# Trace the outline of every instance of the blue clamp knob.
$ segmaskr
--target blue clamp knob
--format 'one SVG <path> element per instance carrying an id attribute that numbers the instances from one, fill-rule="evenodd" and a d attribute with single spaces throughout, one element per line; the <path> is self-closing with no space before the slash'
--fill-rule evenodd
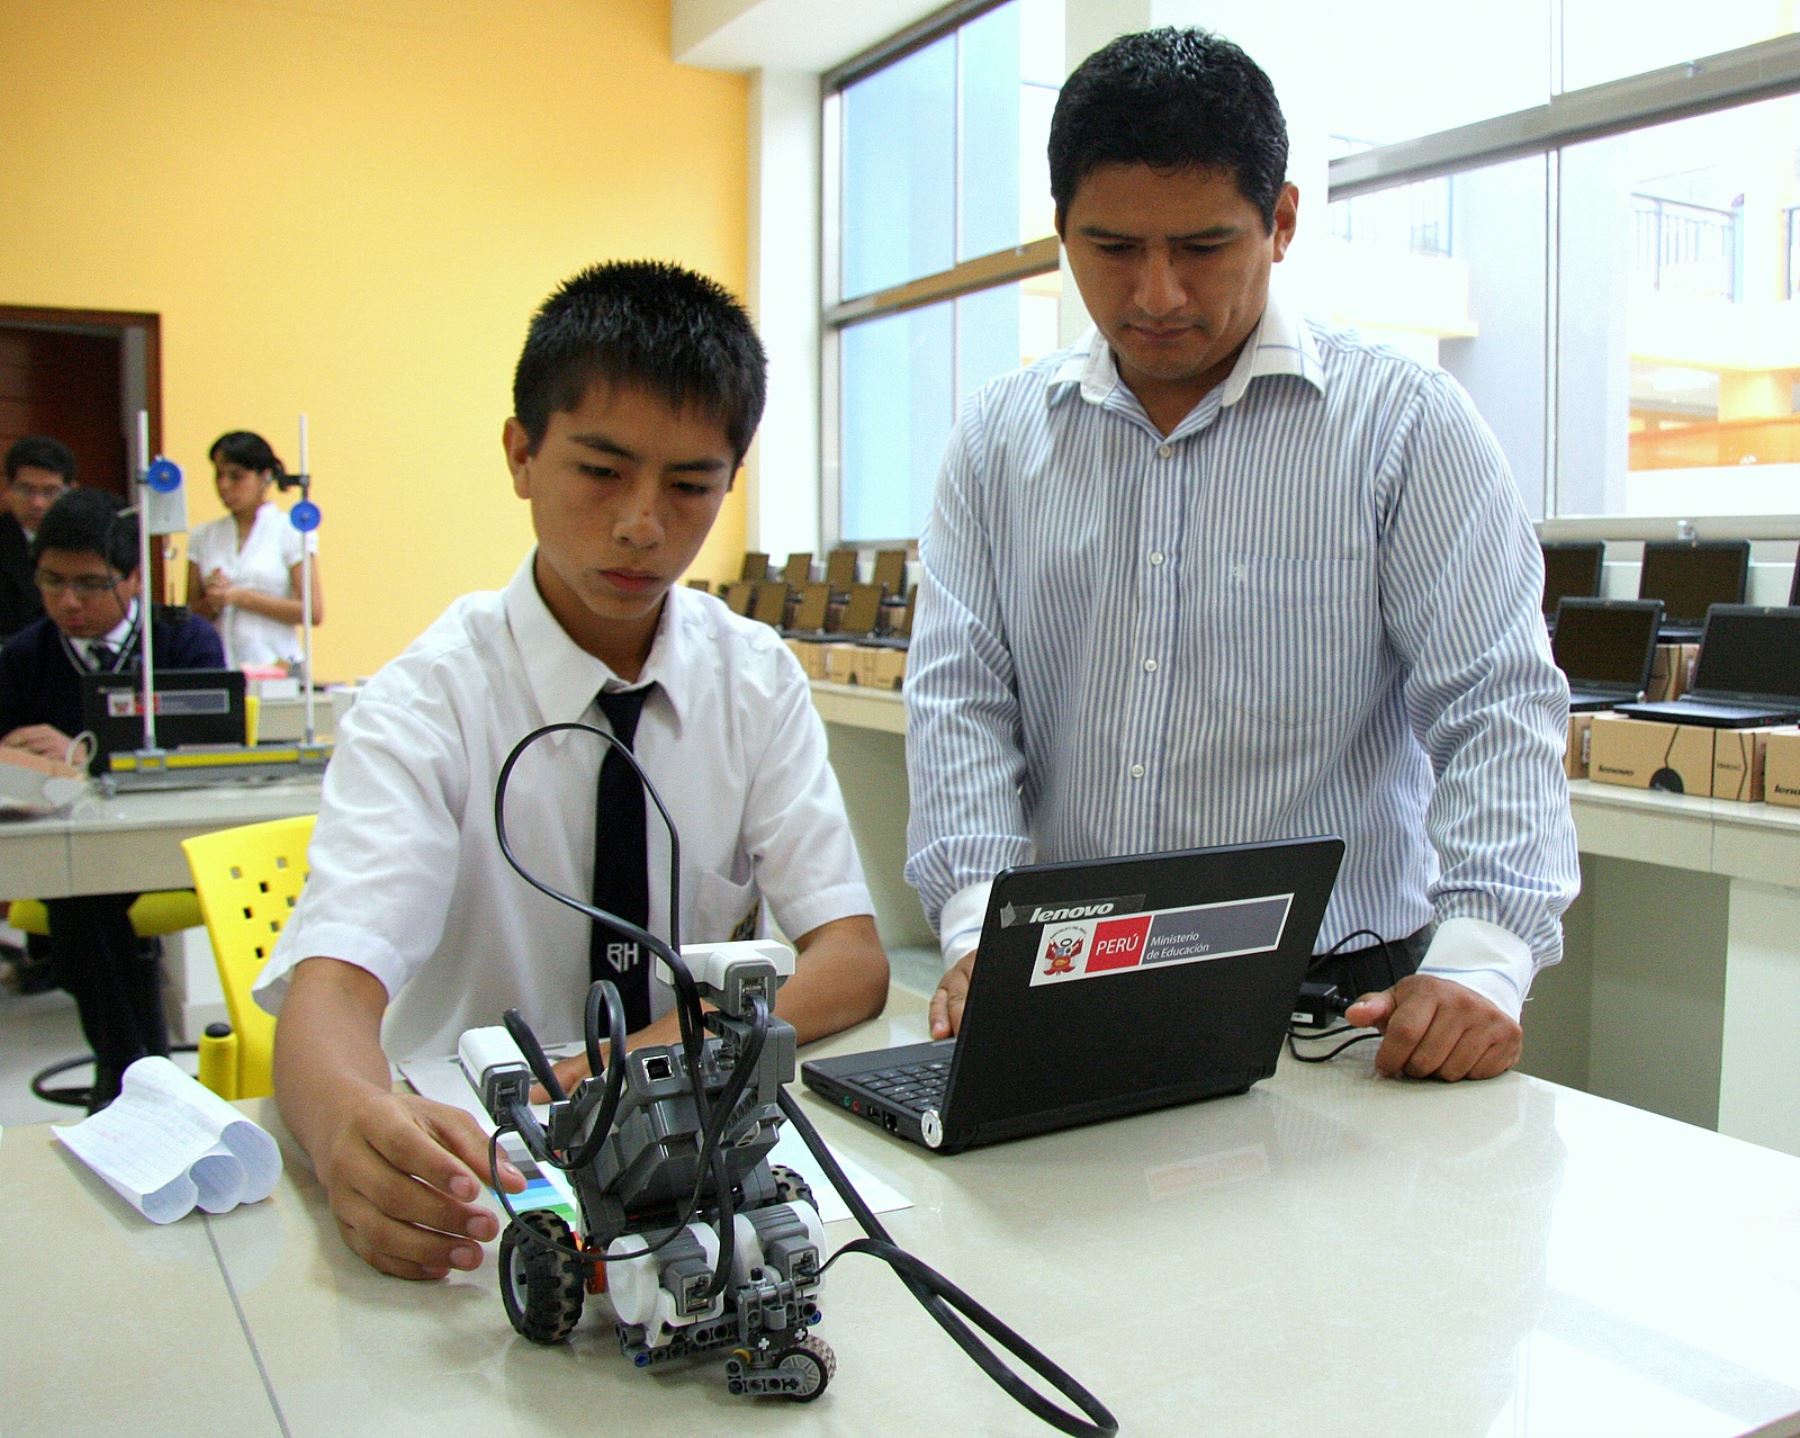
<path id="1" fill-rule="evenodd" d="M 181 486 L 183 476 L 181 468 L 178 464 L 171 460 L 159 457 L 149 465 L 145 473 L 145 482 L 151 489 L 161 493 L 171 493 Z"/>
<path id="2" fill-rule="evenodd" d="M 319 527 L 322 517 L 320 509 L 309 500 L 301 500 L 290 509 L 290 521 L 295 530 L 305 533 L 315 530 Z"/>

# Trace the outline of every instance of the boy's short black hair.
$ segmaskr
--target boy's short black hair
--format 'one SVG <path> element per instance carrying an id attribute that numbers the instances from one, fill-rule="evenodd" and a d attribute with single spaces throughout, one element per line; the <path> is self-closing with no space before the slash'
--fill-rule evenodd
<path id="1" fill-rule="evenodd" d="M 4 461 L 6 480 L 11 483 L 21 468 L 32 467 L 57 472 L 69 486 L 76 482 L 77 462 L 73 452 L 59 440 L 48 436 L 28 436 L 15 441 L 8 449 Z"/>
<path id="2" fill-rule="evenodd" d="M 278 479 L 286 474 L 284 466 L 267 441 L 261 435 L 247 431 L 231 431 L 223 434 L 213 443 L 208 452 L 209 459 L 216 467 L 222 460 L 257 473 L 271 472 Z"/>
<path id="3" fill-rule="evenodd" d="M 513 380 L 514 414 L 526 432 L 533 450 L 542 442 L 552 412 L 576 409 L 595 380 L 643 387 L 677 409 L 694 407 L 720 420 L 740 463 L 759 424 L 765 400 L 766 356 L 746 311 L 724 288 L 708 278 L 670 263 L 635 261 L 595 265 L 570 278 L 547 299 L 532 320 Z"/>
<path id="4" fill-rule="evenodd" d="M 1223 169 L 1231 171 L 1240 194 L 1261 212 L 1266 230 L 1273 231 L 1276 202 L 1287 176 L 1288 146 L 1286 123 L 1268 76 L 1238 45 L 1200 28 L 1163 28 L 1121 36 L 1083 61 L 1063 86 L 1052 117 L 1048 150 L 1051 189 L 1059 227 L 1081 181 L 1096 168 L 1111 164 L 1144 164 L 1158 170 Z"/>
<path id="5" fill-rule="evenodd" d="M 75 488 L 62 495 L 46 512 L 30 548 L 34 565 L 46 549 L 99 555 L 120 576 L 130 576 L 140 566 L 137 513 L 124 513 L 124 501 L 109 492 L 88 488 Z"/>

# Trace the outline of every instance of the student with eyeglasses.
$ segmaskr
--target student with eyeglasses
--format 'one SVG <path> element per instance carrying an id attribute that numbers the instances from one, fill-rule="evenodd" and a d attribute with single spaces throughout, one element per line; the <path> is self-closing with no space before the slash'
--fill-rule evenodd
<path id="1" fill-rule="evenodd" d="M 143 611 L 136 517 L 122 514 L 122 500 L 100 490 L 72 489 L 48 508 L 32 542 L 33 577 L 47 611 L 0 649 L 0 747 L 18 747 L 42 756 L 65 760 L 82 725 L 82 675 L 96 671 L 135 672 L 140 664 Z M 159 944 L 135 938 L 128 913 L 136 893 L 92 895 L 47 900 L 55 980 L 75 998 L 83 1031 L 96 1057 L 90 1112 L 117 1097 L 123 1070 L 141 1056 L 168 1054 L 168 1035 L 163 1010 Z M 158 614 L 152 622 L 157 665 L 184 669 L 225 667 L 219 637 L 205 621 L 186 615 L 175 621 Z"/>
<path id="2" fill-rule="evenodd" d="M 77 463 L 72 451 L 58 440 L 45 436 L 19 438 L 8 450 L 4 462 L 6 486 L 0 493 L 0 645 L 41 616 L 44 610 L 34 578 L 30 549 L 31 541 L 49 508 L 76 482 Z"/>

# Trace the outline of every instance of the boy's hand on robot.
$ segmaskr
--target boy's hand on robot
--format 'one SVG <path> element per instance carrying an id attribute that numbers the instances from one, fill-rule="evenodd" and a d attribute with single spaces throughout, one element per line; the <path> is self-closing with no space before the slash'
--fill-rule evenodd
<path id="1" fill-rule="evenodd" d="M 377 1092 L 353 1106 L 317 1169 L 346 1245 L 378 1270 L 404 1279 L 440 1280 L 453 1269 L 473 1270 L 482 1264 L 482 1245 L 500 1231 L 497 1216 L 479 1201 L 489 1172 L 489 1140 L 468 1112 L 414 1095 Z M 497 1179 L 506 1192 L 520 1192 L 525 1186 L 524 1176 L 502 1157 Z"/>

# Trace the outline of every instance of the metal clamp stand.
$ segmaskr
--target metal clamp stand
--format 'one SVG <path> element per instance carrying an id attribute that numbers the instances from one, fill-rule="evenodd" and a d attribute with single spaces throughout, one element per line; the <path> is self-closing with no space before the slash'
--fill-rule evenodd
<path id="1" fill-rule="evenodd" d="M 307 416 L 303 413 L 299 417 L 299 473 L 277 475 L 276 485 L 281 489 L 299 488 L 302 497 L 289 511 L 289 522 L 303 537 L 301 597 L 302 611 L 302 687 L 304 703 L 303 756 L 318 748 L 316 739 L 313 661 L 312 570 L 313 550 L 308 537 L 318 529 L 322 519 L 321 511 L 310 499 L 309 437 Z"/>

